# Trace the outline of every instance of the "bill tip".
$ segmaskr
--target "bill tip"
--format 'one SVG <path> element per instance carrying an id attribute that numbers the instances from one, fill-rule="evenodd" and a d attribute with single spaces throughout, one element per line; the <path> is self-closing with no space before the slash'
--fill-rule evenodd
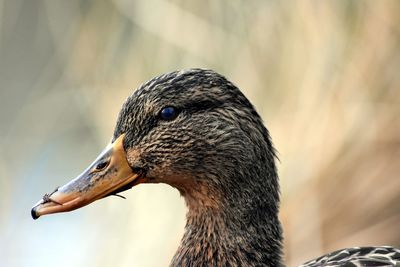
<path id="1" fill-rule="evenodd" d="M 40 217 L 36 212 L 36 210 L 34 206 L 31 210 L 31 215 L 34 220 L 38 219 Z"/>

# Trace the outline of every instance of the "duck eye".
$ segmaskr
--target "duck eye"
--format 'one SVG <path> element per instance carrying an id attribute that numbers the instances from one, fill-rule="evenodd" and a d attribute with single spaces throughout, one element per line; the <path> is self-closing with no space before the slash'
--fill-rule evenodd
<path id="1" fill-rule="evenodd" d="M 100 171 L 104 169 L 108 166 L 109 161 L 103 161 L 99 163 L 95 166 L 95 170 L 97 171 Z"/>
<path id="2" fill-rule="evenodd" d="M 175 107 L 171 107 L 165 107 L 161 110 L 160 114 L 160 118 L 164 120 L 172 120 L 176 118 L 178 114 L 177 109 Z"/>

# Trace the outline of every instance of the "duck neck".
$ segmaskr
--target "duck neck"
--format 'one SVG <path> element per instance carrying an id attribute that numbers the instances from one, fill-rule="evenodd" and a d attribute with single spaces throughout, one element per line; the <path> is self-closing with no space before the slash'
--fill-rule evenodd
<path id="1" fill-rule="evenodd" d="M 219 194 L 218 190 L 198 190 L 191 192 L 181 192 L 185 199 L 188 207 L 187 220 L 185 231 L 181 244 L 172 261 L 171 266 L 281 266 L 281 244 L 282 236 L 280 223 L 278 219 L 278 211 L 277 204 L 279 200 L 273 202 L 268 190 L 269 186 L 255 187 L 249 186 L 243 190 L 229 190 L 229 196 Z M 263 196 L 262 199 L 256 196 Z"/>

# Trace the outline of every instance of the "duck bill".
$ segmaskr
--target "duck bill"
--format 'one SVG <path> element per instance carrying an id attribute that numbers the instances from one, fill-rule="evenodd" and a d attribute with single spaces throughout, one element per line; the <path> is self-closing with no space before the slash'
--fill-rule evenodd
<path id="1" fill-rule="evenodd" d="M 111 143 L 105 148 L 94 162 L 79 176 L 63 186 L 58 188 L 53 192 L 49 194 L 45 194 L 43 198 L 32 208 L 31 213 L 32 217 L 36 219 L 43 215 L 74 210 L 89 204 L 97 200 L 110 195 L 115 195 L 132 187 L 140 182 L 142 178 L 140 173 L 134 173 L 128 163 L 125 151 L 123 145 L 124 134 Z"/>

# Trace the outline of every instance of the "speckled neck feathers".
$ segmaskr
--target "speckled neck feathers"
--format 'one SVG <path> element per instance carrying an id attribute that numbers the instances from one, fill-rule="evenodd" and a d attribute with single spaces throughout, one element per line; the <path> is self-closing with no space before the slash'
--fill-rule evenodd
<path id="1" fill-rule="evenodd" d="M 200 188 L 194 192 L 180 191 L 185 199 L 188 207 L 187 220 L 185 231 L 181 244 L 173 259 L 171 266 L 282 266 L 281 253 L 282 230 L 277 216 L 278 212 L 277 195 L 271 193 L 274 189 L 267 181 L 271 179 L 276 179 L 274 172 L 270 173 L 264 168 L 238 171 L 235 178 L 229 178 L 238 182 L 220 190 L 210 191 L 208 187 L 204 193 Z M 229 177 L 220 177 L 222 181 Z M 256 180 L 259 186 L 253 185 Z M 241 176 L 245 173 L 249 174 Z"/>
<path id="2" fill-rule="evenodd" d="M 268 217 L 268 209 L 256 208 L 247 212 L 239 211 L 239 213 L 230 214 L 230 212 L 215 210 L 211 208 L 205 209 L 200 212 L 188 212 L 185 232 L 180 245 L 172 261 L 171 266 L 282 266 L 281 259 L 281 231 L 280 224 L 275 216 Z"/>

